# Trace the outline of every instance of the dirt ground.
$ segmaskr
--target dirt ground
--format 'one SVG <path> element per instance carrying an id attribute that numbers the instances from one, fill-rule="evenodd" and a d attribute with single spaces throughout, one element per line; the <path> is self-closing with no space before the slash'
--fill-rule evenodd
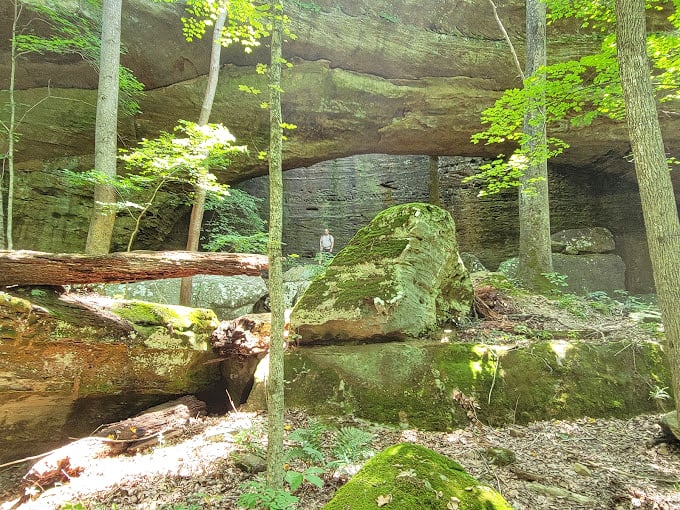
<path id="1" fill-rule="evenodd" d="M 429 432 L 391 428 L 341 416 L 328 427 L 353 426 L 373 433 L 370 449 L 376 452 L 390 445 L 405 441 L 418 443 L 454 459 L 479 480 L 499 490 L 516 510 L 599 509 L 680 509 L 680 447 L 663 437 L 658 421 L 660 415 L 644 415 L 625 420 L 583 418 L 572 421 L 535 422 L 527 425 L 492 428 L 473 421 L 467 427 L 450 432 Z M 244 484 L 257 476 L 238 468 L 231 453 L 245 451 L 263 453 L 266 441 L 266 416 L 233 412 L 229 414 L 196 419 L 180 436 L 132 456 L 120 456 L 94 460 L 81 475 L 53 488 L 33 487 L 34 499 L 17 506 L 16 499 L 25 489 L 20 481 L 32 463 L 27 462 L 0 468 L 0 510 L 18 509 L 156 510 L 235 509 Z M 529 336 L 537 331 L 550 331 L 552 335 L 575 331 L 591 341 L 643 341 L 655 336 L 654 328 L 640 325 L 631 318 L 631 309 L 640 307 L 606 302 L 607 313 L 602 314 L 578 301 L 557 304 L 546 298 L 533 296 L 518 303 L 516 299 L 497 294 L 479 299 L 478 310 L 482 317 L 461 331 L 461 339 L 485 339 L 489 342 L 530 341 Z M 319 509 L 347 479 L 347 473 L 328 470 L 322 476 L 324 483 L 321 489 L 307 483 L 297 490 L 300 510 Z M 310 418 L 303 411 L 289 410 L 286 417 L 286 433 L 308 426 Z M 510 449 L 515 455 L 514 462 L 500 467 L 489 454 L 490 448 Z M 659 400 L 660 407 L 672 408 L 671 400 Z"/>

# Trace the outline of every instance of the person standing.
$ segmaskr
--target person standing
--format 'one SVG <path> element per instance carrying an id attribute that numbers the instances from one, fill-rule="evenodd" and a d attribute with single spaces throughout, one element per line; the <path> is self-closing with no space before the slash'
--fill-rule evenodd
<path id="1" fill-rule="evenodd" d="M 320 238 L 319 245 L 319 249 L 322 259 L 326 253 L 332 253 L 334 245 L 334 237 L 329 233 L 329 229 L 326 228 Z"/>

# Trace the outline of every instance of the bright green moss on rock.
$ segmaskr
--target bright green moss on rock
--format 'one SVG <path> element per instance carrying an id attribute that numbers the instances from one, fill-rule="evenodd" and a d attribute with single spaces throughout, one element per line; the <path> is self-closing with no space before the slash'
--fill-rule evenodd
<path id="1" fill-rule="evenodd" d="M 312 347 L 301 348 L 287 354 L 285 366 L 286 402 L 288 407 L 306 409 L 309 413 L 320 416 L 349 414 L 376 422 L 426 430 L 450 430 L 469 424 L 468 412 L 454 396 L 472 399 L 477 403 L 476 417 L 484 423 L 493 426 L 553 419 L 564 419 L 587 416 L 624 418 L 644 413 L 658 412 L 655 402 L 649 398 L 649 387 L 670 387 L 670 373 L 659 344 L 651 342 L 632 344 L 613 343 L 599 344 L 557 341 L 537 342 L 524 346 L 499 346 L 465 343 L 444 344 L 422 341 L 418 342 Z M 263 398 L 258 402 L 249 400 L 250 409 L 267 408 Z"/>
<path id="2" fill-rule="evenodd" d="M 209 336 L 219 323 L 218 319 L 212 310 L 194 308 L 137 301 L 122 301 L 116 303 L 112 310 L 118 316 L 130 322 L 135 329 L 144 339 L 144 344 L 149 347 L 158 348 L 189 348 L 207 351 Z"/>
<path id="3" fill-rule="evenodd" d="M 448 510 L 455 508 L 462 510 L 511 510 L 512 508 L 499 493 L 472 477 L 455 461 L 417 444 L 402 443 L 387 448 L 372 459 L 345 485 L 339 489 L 331 501 L 322 508 L 326 510 L 366 510 L 378 508 L 378 501 L 390 502 L 384 506 L 392 510 L 413 510 L 417 509 Z"/>
<path id="4" fill-rule="evenodd" d="M 294 308 L 291 315 L 291 326 L 301 337 L 301 343 L 330 339 L 357 340 L 418 337 L 447 322 L 457 322 L 469 313 L 472 301 L 472 285 L 458 254 L 454 224 L 449 212 L 434 205 L 421 203 L 411 203 L 392 207 L 381 212 L 365 227 L 361 229 L 331 263 L 324 274 L 313 281 Z"/>

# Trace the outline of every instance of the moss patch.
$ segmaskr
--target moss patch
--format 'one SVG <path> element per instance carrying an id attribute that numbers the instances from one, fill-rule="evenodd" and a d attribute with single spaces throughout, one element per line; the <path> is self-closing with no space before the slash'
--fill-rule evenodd
<path id="1" fill-rule="evenodd" d="M 117 304 L 112 310 L 117 315 L 131 323 L 137 332 L 145 338 L 144 343 L 147 347 L 162 348 L 191 348 L 201 350 L 207 350 L 209 336 L 219 323 L 218 319 L 212 310 L 194 308 L 137 301 L 124 301 Z"/>
<path id="2" fill-rule="evenodd" d="M 411 203 L 392 207 L 381 212 L 365 227 L 359 230 L 349 243 L 333 260 L 324 274 L 312 282 L 294 308 L 291 315 L 291 325 L 301 336 L 303 342 L 335 338 L 360 340 L 373 337 L 400 338 L 423 335 L 445 321 L 458 320 L 469 312 L 472 299 L 472 288 L 466 271 L 458 257 L 454 223 L 448 212 L 434 205 L 421 203 Z"/>
<path id="3" fill-rule="evenodd" d="M 448 510 L 452 508 L 463 510 L 511 510 L 512 508 L 499 493 L 472 477 L 455 461 L 417 444 L 401 443 L 390 447 L 375 456 L 345 485 L 339 489 L 331 501 L 322 508 L 326 510 L 365 510 L 378 508 L 378 501 L 386 502 L 386 508 L 394 510 L 411 510 L 419 508 Z"/>
<path id="4" fill-rule="evenodd" d="M 655 402 L 649 399 L 649 387 L 670 387 L 670 373 L 659 344 L 651 342 L 636 344 L 617 343 L 597 345 L 576 342 L 554 341 L 536 342 L 528 346 L 495 346 L 466 343 L 442 344 L 422 341 L 418 342 L 343 346 L 305 347 L 288 354 L 285 362 L 286 404 L 292 408 L 302 408 L 315 415 L 352 414 L 372 421 L 427 430 L 450 430 L 468 424 L 467 410 L 459 400 L 462 396 L 477 403 L 476 415 L 484 423 L 495 426 L 549 419 L 563 419 L 586 416 L 623 418 L 658 411 Z M 253 409 L 265 404 L 248 401 Z"/>

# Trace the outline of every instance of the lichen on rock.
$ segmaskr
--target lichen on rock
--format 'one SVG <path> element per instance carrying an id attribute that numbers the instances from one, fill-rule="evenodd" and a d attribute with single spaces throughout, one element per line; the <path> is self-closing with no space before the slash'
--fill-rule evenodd
<path id="1" fill-rule="evenodd" d="M 421 336 L 442 324 L 459 321 L 469 313 L 472 301 L 472 287 L 469 276 L 458 254 L 454 222 L 448 212 L 434 205 L 422 203 L 410 203 L 392 207 L 381 212 L 365 227 L 359 230 L 349 243 L 335 258 L 324 273 L 314 280 L 293 309 L 291 316 L 291 326 L 301 338 L 301 342 L 336 339 L 345 340 L 398 339 Z"/>

